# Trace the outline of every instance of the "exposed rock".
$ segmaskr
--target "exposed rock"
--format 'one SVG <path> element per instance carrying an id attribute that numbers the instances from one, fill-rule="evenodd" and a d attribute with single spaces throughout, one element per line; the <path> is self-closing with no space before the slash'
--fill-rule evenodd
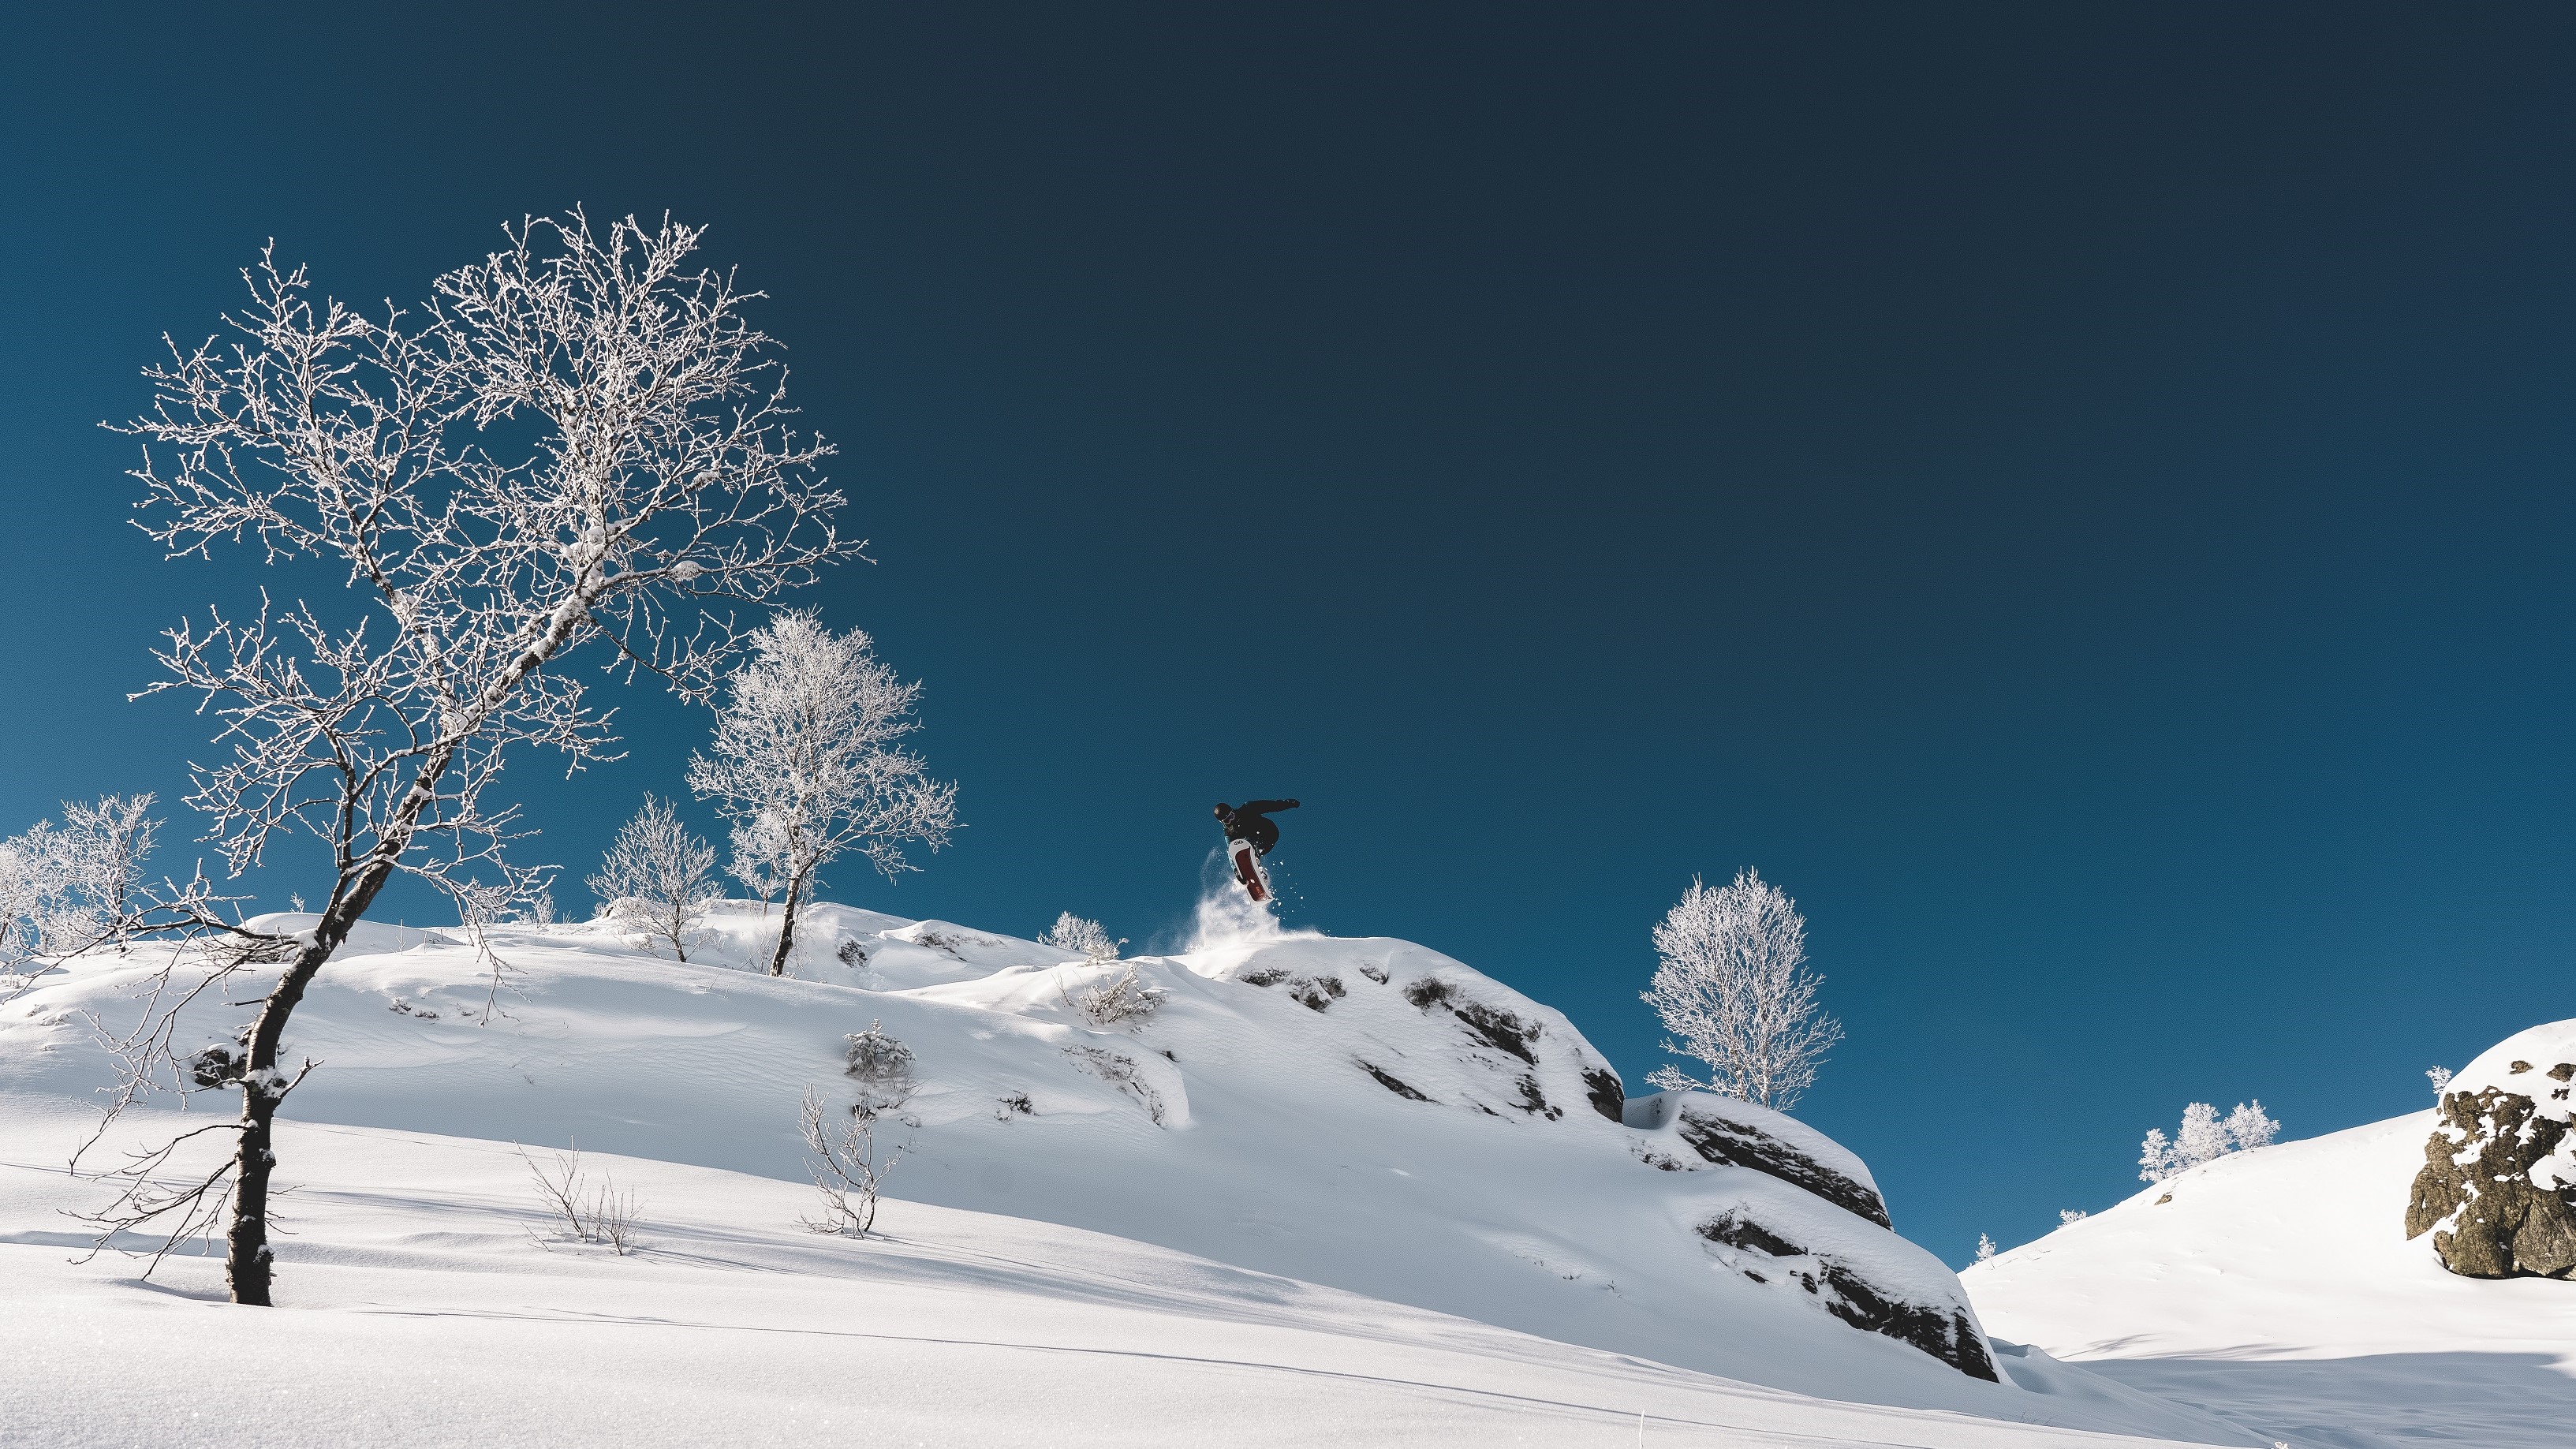
<path id="1" fill-rule="evenodd" d="M 2437 1126 L 2426 1143 L 2425 1162 L 2412 1185 L 2404 1223 L 2409 1239 L 2430 1233 L 2433 1249 L 2450 1272 L 2475 1278 L 2576 1277 L 2576 1120 L 2565 1084 L 2576 1078 L 2576 1020 L 2531 1028 L 2492 1048 L 2451 1079 L 2439 1103 Z"/>
<path id="2" fill-rule="evenodd" d="M 1341 999 L 1348 994 L 1342 981 L 1336 976 L 1325 975 L 1309 977 L 1294 977 L 1289 980 L 1289 995 L 1314 1011 L 1322 1012 L 1335 1000 Z"/>
<path id="3" fill-rule="evenodd" d="M 1400 1096 L 1414 1101 L 1429 1102 L 1433 1099 L 1372 1064 L 1361 1060 L 1360 1065 L 1381 1085 Z"/>
<path id="4" fill-rule="evenodd" d="M 1677 1135 L 1710 1163 L 1746 1167 L 1786 1181 L 1881 1227 L 1893 1227 L 1883 1199 L 1875 1189 L 1831 1169 L 1751 1121 L 1725 1116 L 1720 1099 L 1697 1097 L 1681 1109 Z"/>
<path id="5" fill-rule="evenodd" d="M 1586 1068 L 1582 1075 L 1587 1088 L 1587 1098 L 1599 1114 L 1614 1123 L 1623 1122 L 1624 1086 L 1616 1072 L 1607 1066 Z"/>
<path id="6" fill-rule="evenodd" d="M 1524 1022 L 1513 1013 L 1467 1000 L 1451 1009 L 1473 1035 L 1494 1047 L 1518 1057 L 1526 1063 L 1536 1065 L 1536 1060 L 1532 1048 L 1541 1033 L 1538 1024 Z"/>
<path id="7" fill-rule="evenodd" d="M 2532 1276 L 2566 1278 L 2576 1267 L 2576 1187 L 2557 1181 L 2547 1166 L 2569 1136 L 2566 1113 L 2550 1113 L 2531 1097 L 2489 1088 L 2476 1093 L 2450 1092 L 2441 1099 L 2441 1122 L 2426 1144 L 2427 1163 L 2415 1179 L 2405 1222 L 2409 1239 L 2432 1230 L 2434 1249 L 2452 1273 L 2481 1278 Z M 2535 1182 L 2535 1175 L 2551 1180 L 2547 1187 Z"/>
<path id="8" fill-rule="evenodd" d="M 1525 1112 L 1535 1115 L 1541 1115 L 1550 1120 L 1562 1119 L 1563 1109 L 1552 1105 L 1547 1102 L 1540 1086 L 1533 1075 L 1524 1074 L 1516 1082 L 1521 1097 L 1512 1104 Z"/>
<path id="9" fill-rule="evenodd" d="M 1699 1224 L 1700 1236 L 1761 1261 L 1758 1266 L 1739 1257 L 1729 1265 L 1754 1281 L 1767 1284 L 1777 1278 L 1796 1283 L 1844 1322 L 1909 1344 L 1971 1376 L 1992 1382 L 2001 1380 L 1984 1339 L 1962 1305 L 1911 1303 L 1870 1283 L 1849 1264 L 1829 1254 L 1814 1253 L 1735 1209 Z"/>

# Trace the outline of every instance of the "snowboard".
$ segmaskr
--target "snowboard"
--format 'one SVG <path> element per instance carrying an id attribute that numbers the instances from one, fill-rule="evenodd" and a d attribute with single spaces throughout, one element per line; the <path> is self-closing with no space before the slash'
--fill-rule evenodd
<path id="1" fill-rule="evenodd" d="M 1230 840 L 1228 844 L 1229 853 L 1238 879 L 1253 902 L 1257 904 L 1266 902 L 1270 897 L 1269 885 L 1261 868 L 1252 842 L 1245 840 Z"/>

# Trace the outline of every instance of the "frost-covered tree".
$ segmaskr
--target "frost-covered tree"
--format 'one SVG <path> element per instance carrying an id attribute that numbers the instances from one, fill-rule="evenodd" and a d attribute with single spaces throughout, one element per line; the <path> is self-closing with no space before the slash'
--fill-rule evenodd
<path id="1" fill-rule="evenodd" d="M 1124 939 L 1112 940 L 1099 922 L 1064 912 L 1040 939 L 1041 944 L 1081 955 L 1087 964 L 1098 965 L 1117 960 Z"/>
<path id="2" fill-rule="evenodd" d="M 623 220 L 599 231 L 578 211 L 505 229 L 505 246 L 436 280 L 428 303 L 370 314 L 314 296 L 304 269 L 280 270 L 272 250 L 243 275 L 252 295 L 224 331 L 150 369 L 156 403 L 124 429 L 144 439 L 142 527 L 176 558 L 246 539 L 275 579 L 322 585 L 317 599 L 213 612 L 169 630 L 159 689 L 191 694 L 219 725 L 216 756 L 193 769 L 192 803 L 236 876 L 298 833 L 320 842 L 318 921 L 307 931 L 266 939 L 222 925 L 202 880 L 177 891 L 161 924 L 233 933 L 204 984 L 160 998 L 183 1003 L 242 970 L 274 974 L 240 1040 L 187 1064 L 196 1085 L 241 1093 L 230 1166 L 173 1186 L 167 1148 L 128 1164 L 125 1197 L 99 1220 L 111 1232 L 158 1220 L 182 1237 L 229 1214 L 226 1267 L 235 1302 L 271 1301 L 267 1215 L 277 1109 L 312 1063 L 289 1071 L 281 1043 L 295 1005 L 389 880 L 404 872 L 441 889 L 533 899 L 544 874 L 505 859 L 517 812 L 487 795 L 505 762 L 525 746 L 559 750 L 574 769 L 615 752 L 608 719 L 568 664 L 585 648 L 704 700 L 731 659 L 729 631 L 700 627 L 710 601 L 760 605 L 856 550 L 830 523 L 843 501 L 814 471 L 830 448 L 789 428 L 783 373 L 731 275 L 693 267 L 700 229 Z M 171 1063 L 176 1010 L 164 1010 L 128 1041 L 128 1103 Z"/>
<path id="3" fill-rule="evenodd" d="M 2454 1075 L 2450 1068 L 2439 1066 L 2427 1070 L 2425 1074 L 2430 1082 L 2437 1101 L 2446 1091 Z"/>
<path id="4" fill-rule="evenodd" d="M 2151 1128 L 2142 1143 L 2140 1179 L 2159 1183 L 2227 1153 L 2270 1145 L 2278 1134 L 2279 1124 L 2269 1117 L 2258 1101 L 2238 1104 L 2223 1120 L 2211 1103 L 2187 1103 L 2177 1134 L 2169 1139 L 2161 1128 Z"/>
<path id="5" fill-rule="evenodd" d="M 126 941 L 142 925 L 143 865 L 154 846 L 161 823 L 148 813 L 156 798 L 149 794 L 103 797 L 93 804 L 64 801 L 62 826 L 43 820 L 27 833 L 0 843 L 0 961 L 38 955 L 67 956 Z"/>
<path id="6" fill-rule="evenodd" d="M 1974 1254 L 1974 1261 L 1981 1263 L 1991 1260 L 1999 1251 L 1997 1246 L 1988 1234 L 1981 1233 Z"/>
<path id="7" fill-rule="evenodd" d="M 881 1021 L 873 1020 L 867 1030 L 847 1036 L 844 1075 L 858 1083 L 859 1097 L 850 1111 L 867 1122 L 902 1109 L 918 1088 L 913 1050 L 899 1039 L 883 1030 Z"/>
<path id="8" fill-rule="evenodd" d="M 2273 1144 L 2279 1131 L 2279 1124 L 2269 1117 L 2257 1099 L 2250 1103 L 2239 1103 L 2229 1114 L 2224 1125 L 2231 1150 L 2250 1150 Z"/>
<path id="9" fill-rule="evenodd" d="M 2071 1225 L 2085 1219 L 2088 1215 L 2087 1210 L 2063 1209 L 2060 1213 L 2061 1225 Z"/>
<path id="10" fill-rule="evenodd" d="M 104 796 L 91 805 L 63 802 L 64 823 L 55 840 L 61 855 L 64 892 L 69 912 L 55 928 L 59 946 L 77 949 L 93 944 L 123 942 L 138 925 L 145 881 L 144 863 L 155 847 L 161 822 L 148 814 L 157 797 L 145 793 L 131 796 Z"/>
<path id="11" fill-rule="evenodd" d="M 1652 931 L 1660 963 L 1643 1000 L 1654 1007 L 1668 1033 L 1663 1049 L 1706 1063 L 1711 1078 L 1703 1083 L 1668 1065 L 1648 1077 L 1660 1089 L 1704 1089 L 1776 1109 L 1787 1109 L 1812 1083 L 1825 1054 L 1841 1036 L 1841 1028 L 1816 1002 L 1820 977 L 1805 967 L 1804 921 L 1791 898 L 1747 868 L 1728 886 L 1712 890 L 1695 877 L 1684 897 Z"/>
<path id="12" fill-rule="evenodd" d="M 2176 1161 L 2185 1167 L 2216 1159 L 2230 1149 L 2224 1125 L 2211 1103 L 2189 1103 L 2173 1142 Z"/>
<path id="13" fill-rule="evenodd" d="M 51 821 L 40 821 L 26 833 L 0 841 L 0 963 L 19 962 L 42 953 L 46 923 L 52 918 L 65 891 L 64 854 Z"/>
<path id="14" fill-rule="evenodd" d="M 640 811 L 620 828 L 602 862 L 600 871 L 585 882 L 601 903 L 601 913 L 644 939 L 649 946 L 670 948 L 676 960 L 686 962 L 686 950 L 702 941 L 701 924 L 711 903 L 722 895 L 713 877 L 714 850 L 686 828 L 671 805 L 648 794 Z"/>
<path id="15" fill-rule="evenodd" d="M 942 847 L 954 826 L 955 785 L 929 779 L 924 761 L 899 742 L 920 726 L 913 713 L 921 685 L 902 680 L 874 654 L 870 637 L 857 630 L 835 636 L 811 612 L 791 612 L 750 635 L 750 658 L 732 675 L 708 753 L 691 756 L 688 783 L 731 822 L 735 857 L 780 886 L 784 908 L 769 973 L 783 976 L 793 948 L 796 915 L 816 885 L 820 869 L 847 852 L 858 851 L 890 878 L 910 868 L 906 846 Z"/>

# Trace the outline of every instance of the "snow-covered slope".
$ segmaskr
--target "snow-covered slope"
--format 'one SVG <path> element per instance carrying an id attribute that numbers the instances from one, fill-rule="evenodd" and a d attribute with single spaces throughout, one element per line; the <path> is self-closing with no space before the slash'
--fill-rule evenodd
<path id="1" fill-rule="evenodd" d="M 1961 1274 L 1989 1330 L 2155 1393 L 2204 1406 L 2301 1449 L 2371 1449 L 2435 1443 L 2493 1449 L 2558 1449 L 2576 1440 L 2576 1284 L 2535 1279 L 2477 1281 L 2445 1272 L 2427 1240 L 2404 1237 L 2409 1185 L 2423 1163 L 2435 1115 L 2427 1111 L 2313 1139 L 2222 1157 Z"/>
<path id="2" fill-rule="evenodd" d="M 912 1144 L 892 1182 L 888 1227 L 900 1234 L 910 1203 L 1040 1221 L 1657 1363 L 1827 1398 L 2213 1443 L 2254 1443 L 2229 1426 L 2024 1354 L 1997 1384 L 1961 1372 L 1989 1361 L 1952 1275 L 1871 1218 L 1876 1192 L 1856 1158 L 1791 1120 L 1694 1097 L 1622 1101 L 1615 1074 L 1564 1017 L 1445 956 L 1402 941 L 1286 934 L 1258 919 L 1221 923 L 1197 951 L 1135 963 L 1165 1002 L 1148 1024 L 1105 1030 L 1084 1021 L 1070 1000 L 1121 967 L 1085 967 L 1033 941 L 826 906 L 809 921 L 797 979 L 773 980 L 737 968 L 760 954 L 764 920 L 746 906 L 725 913 L 699 965 L 651 960 L 595 925 L 515 931 L 495 939 L 508 987 L 486 1019 L 493 986 L 473 950 L 438 933 L 372 927 L 334 959 L 296 1016 L 290 1047 L 323 1063 L 287 1106 L 289 1120 L 555 1145 L 791 1181 L 802 1176 L 795 1106 L 810 1085 L 848 1100 L 840 1069 L 847 1035 L 877 1023 L 913 1049 L 920 1085 L 891 1130 Z M 87 1095 L 107 1074 L 80 1013 L 131 1019 L 141 960 L 81 962 L 0 1014 L 0 1091 L 21 1102 Z M 210 1004 L 191 1021 L 181 1045 L 227 1038 L 244 1012 Z M 773 1184 L 735 1216 L 764 1234 L 789 1222 Z M 303 1248 L 289 1242 L 280 1294 L 294 1303 Z M 435 1196 L 450 1185 L 426 1176 L 403 1184 Z M 281 1176 L 310 1181 L 291 1150 Z"/>
<path id="3" fill-rule="evenodd" d="M 506 1144 L 364 1128 L 283 1124 L 280 1144 L 306 1188 L 292 1201 L 286 1308 L 251 1312 L 223 1307 L 218 1264 L 181 1256 L 144 1286 L 122 1258 L 70 1263 L 77 1236 L 54 1210 L 84 1192 L 55 1166 L 83 1114 L 19 1095 L 0 1114 L 0 1442 L 17 1449 L 150 1445 L 174 1449 L 444 1449 L 455 1444 L 630 1449 L 640 1445 L 1249 1446 L 1373 1445 L 1455 1449 L 1627 1449 L 1636 1444 L 1818 1449 L 2147 1449 L 2151 1441 L 1912 1410 L 1822 1402 L 1487 1326 L 1051 1224 L 899 1202 L 888 1209 L 885 1236 L 862 1243 L 799 1232 L 800 1186 L 705 1169 L 591 1154 L 585 1165 L 638 1192 L 645 1212 L 634 1256 L 536 1241 L 525 1166 Z"/>

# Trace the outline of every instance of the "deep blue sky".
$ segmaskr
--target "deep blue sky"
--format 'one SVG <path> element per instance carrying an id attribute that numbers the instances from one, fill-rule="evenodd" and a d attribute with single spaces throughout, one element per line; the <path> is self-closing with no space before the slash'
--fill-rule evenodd
<path id="1" fill-rule="evenodd" d="M 2130 1191 L 2137 1137 L 2193 1100 L 2262 1099 L 2299 1137 L 2429 1104 L 2421 1070 L 2571 1010 L 2570 616 L 2576 21 L 2564 7 L 1394 7 L 825 6 L 807 12 L 523 6 L 20 14 L 0 58 L 0 609 L 0 831 L 105 789 L 179 793 L 205 726 L 170 699 L 131 704 L 156 629 L 261 582 L 245 557 L 168 566 L 128 527 L 127 443 L 93 427 L 139 408 L 157 333 L 203 334 L 265 236 L 343 297 L 413 299 L 524 211 L 676 212 L 759 287 L 880 563 L 838 574 L 813 600 L 928 685 L 926 750 L 963 787 L 960 843 L 895 890 L 845 867 L 840 897 L 1028 933 L 1069 907 L 1168 943 L 1193 899 L 1216 798 L 1301 795 L 1281 853 L 1305 924 L 1426 941 L 1566 1010 L 1634 1082 L 1655 1064 L 1646 928 L 1690 879 L 1755 865 L 1798 897 L 1848 1041 L 1801 1113 L 1868 1156 L 1904 1229 L 1956 1263 L 1984 1230 L 2009 1244 Z M 672 791 L 704 721 L 633 691 L 631 760 L 573 782 L 533 758 L 519 774 L 549 857 L 583 871 L 644 790 Z"/>

